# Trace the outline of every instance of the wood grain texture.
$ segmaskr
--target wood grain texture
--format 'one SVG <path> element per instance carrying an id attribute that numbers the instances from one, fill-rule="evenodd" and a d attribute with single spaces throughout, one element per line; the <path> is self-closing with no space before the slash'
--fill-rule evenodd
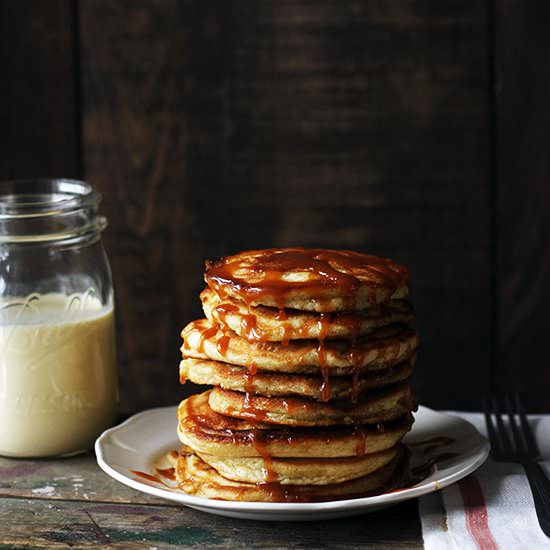
<path id="1" fill-rule="evenodd" d="M 498 369 L 495 374 L 497 386 L 501 391 L 519 391 L 526 395 L 529 411 L 550 412 L 550 372 L 547 367 L 550 362 L 550 339 L 548 335 L 548 314 L 550 308 L 550 158 L 548 154 L 550 118 L 548 99 L 550 92 L 550 35 L 547 30 L 550 19 L 550 5 L 546 2 L 524 2 L 509 0 L 495 3 L 496 136 L 496 159 L 498 246 Z"/>
<path id="2" fill-rule="evenodd" d="M 489 379 L 490 277 L 487 13 L 485 4 L 461 1 L 446 5 L 421 1 L 314 1 L 212 2 L 163 0 L 114 3 L 98 0 L 81 4 L 85 166 L 86 177 L 98 184 L 105 197 L 104 209 L 112 224 L 105 235 L 116 281 L 123 410 L 128 411 L 177 401 L 186 392 L 176 384 L 180 328 L 200 313 L 198 300 L 204 259 L 254 247 L 295 245 L 352 248 L 388 256 L 411 266 L 422 348 L 416 379 L 421 402 L 436 407 L 476 407 Z"/>
<path id="3" fill-rule="evenodd" d="M 190 196 L 209 185 L 201 179 L 200 170 L 210 171 L 210 156 L 219 153 L 220 147 L 209 142 L 211 133 L 218 140 L 218 132 L 211 132 L 205 119 L 199 132 L 191 132 L 188 124 L 198 109 L 193 102 L 205 101 L 205 109 L 211 109 L 204 96 L 202 78 L 208 80 L 209 74 L 203 75 L 195 55 L 208 56 L 209 41 L 202 38 L 209 23 L 196 18 L 193 12 L 201 3 L 166 1 L 110 2 L 106 0 L 81 4 L 81 16 L 85 111 L 84 116 L 85 171 L 87 178 L 99 186 L 104 196 L 104 210 L 111 223 L 104 238 L 112 265 L 117 296 L 117 320 L 122 410 L 129 411 L 179 401 L 184 394 L 178 383 L 180 332 L 186 322 L 200 314 L 198 294 L 202 286 L 201 278 L 204 256 L 197 220 L 201 212 L 194 209 Z M 202 152 L 207 153 L 204 158 L 189 158 Z M 212 124 L 220 118 L 211 113 Z"/>
<path id="4" fill-rule="evenodd" d="M 70 0 L 55 0 L 45 3 L 38 0 L 31 0 L 24 2 L 0 2 L 0 180 L 29 177 L 80 177 L 81 144 L 79 127 L 78 82 L 73 4 Z"/>
<path id="5" fill-rule="evenodd" d="M 95 547 L 106 545 L 113 548 L 208 548 L 212 547 L 229 548 L 381 548 L 408 549 L 423 548 L 416 501 L 412 500 L 386 510 L 353 518 L 310 523 L 246 521 L 209 515 L 129 489 L 103 473 L 97 465 L 92 453 L 65 459 L 19 460 L 0 458 L 0 549 L 38 548 Z"/>
<path id="6" fill-rule="evenodd" d="M 136 491 L 117 482 L 102 471 L 97 464 L 93 453 L 62 459 L 45 459 L 41 460 L 23 459 L 9 459 L 0 457 L 0 497 L 36 498 L 54 500 L 71 500 L 101 502 L 144 504 L 167 504 L 164 500 Z"/>
<path id="7" fill-rule="evenodd" d="M 0 498 L 0 512 L 3 526 L 0 532 L 0 549 L 45 548 L 95 548 L 106 545 L 110 548 L 130 549 L 139 548 L 272 548 L 331 548 L 338 549 L 391 548 L 395 550 L 423 548 L 415 500 L 380 512 L 352 518 L 311 523 L 287 522 L 246 521 L 210 515 L 187 508 L 167 505 L 159 506 L 136 504 L 111 504 L 71 501 L 6 498 Z"/>

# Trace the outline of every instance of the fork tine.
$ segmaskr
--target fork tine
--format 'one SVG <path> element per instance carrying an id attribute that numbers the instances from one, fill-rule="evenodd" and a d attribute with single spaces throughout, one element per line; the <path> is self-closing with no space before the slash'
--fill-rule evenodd
<path id="1" fill-rule="evenodd" d="M 509 454 L 513 453 L 512 445 L 506 428 L 502 419 L 501 407 L 497 398 L 493 395 L 492 401 L 494 414 L 495 416 L 497 428 L 498 433 L 501 444 L 502 454 Z"/>
<path id="2" fill-rule="evenodd" d="M 528 421 L 521 401 L 518 393 L 514 393 L 514 399 L 515 403 L 517 412 L 519 417 L 522 429 L 523 436 L 527 447 L 527 452 L 532 458 L 536 458 L 540 457 L 540 453 L 535 439 L 532 430 Z"/>
<path id="3" fill-rule="evenodd" d="M 494 426 L 493 421 L 491 417 L 491 406 L 487 397 L 483 397 L 482 401 L 485 420 L 487 431 L 491 445 L 492 453 L 495 458 L 502 453 L 501 445 Z"/>
<path id="4" fill-rule="evenodd" d="M 509 419 L 509 422 L 513 437 L 515 448 L 516 453 L 520 456 L 525 456 L 526 452 L 526 446 L 523 438 L 519 431 L 515 416 L 516 412 L 513 404 L 509 394 L 505 398 L 506 407 Z"/>

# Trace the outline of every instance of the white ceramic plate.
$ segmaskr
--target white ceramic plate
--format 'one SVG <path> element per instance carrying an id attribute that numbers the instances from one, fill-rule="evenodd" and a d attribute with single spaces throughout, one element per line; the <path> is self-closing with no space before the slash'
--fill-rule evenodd
<path id="1" fill-rule="evenodd" d="M 438 490 L 461 479 L 479 467 L 489 455 L 489 444 L 471 424 L 457 417 L 420 407 L 415 416 L 416 420 L 411 431 L 404 441 L 412 450 L 411 466 L 413 470 L 433 461 L 433 468 L 423 480 L 413 487 L 377 496 L 317 503 L 271 503 L 237 502 L 206 499 L 189 495 L 176 488 L 174 484 L 163 485 L 139 477 L 131 471 L 151 473 L 155 460 L 164 453 L 180 447 L 176 434 L 176 406 L 148 410 L 131 417 L 121 424 L 106 431 L 96 440 L 95 448 L 98 464 L 104 471 L 118 481 L 135 489 L 188 506 L 195 509 L 220 515 L 245 519 L 295 521 L 325 519 L 356 515 L 373 511 Z"/>

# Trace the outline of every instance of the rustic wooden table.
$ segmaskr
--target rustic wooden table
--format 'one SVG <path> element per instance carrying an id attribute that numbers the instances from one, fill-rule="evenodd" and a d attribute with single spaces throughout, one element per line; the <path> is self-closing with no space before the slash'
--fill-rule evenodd
<path id="1" fill-rule="evenodd" d="M 341 548 L 345 550 L 359 548 L 423 548 L 416 501 L 412 500 L 386 510 L 349 519 L 301 523 L 257 522 L 220 517 L 203 513 L 140 493 L 116 482 L 101 471 L 97 465 L 93 453 L 67 459 L 29 460 L 0 458 L 0 549 L 37 548 L 88 548 L 100 546 L 129 549 L 135 548 Z"/>

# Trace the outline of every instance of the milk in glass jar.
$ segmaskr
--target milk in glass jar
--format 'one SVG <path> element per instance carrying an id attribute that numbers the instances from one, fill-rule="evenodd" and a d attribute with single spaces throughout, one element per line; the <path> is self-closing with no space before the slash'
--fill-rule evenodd
<path id="1" fill-rule="evenodd" d="M 100 238 L 107 221 L 98 211 L 100 195 L 90 183 L 65 179 L 39 180 L 0 182 L 0 455 L 15 457 L 59 456 L 79 453 L 89 448 L 99 434 L 113 422 L 117 398 L 114 329 L 114 304 L 110 267 Z"/>

